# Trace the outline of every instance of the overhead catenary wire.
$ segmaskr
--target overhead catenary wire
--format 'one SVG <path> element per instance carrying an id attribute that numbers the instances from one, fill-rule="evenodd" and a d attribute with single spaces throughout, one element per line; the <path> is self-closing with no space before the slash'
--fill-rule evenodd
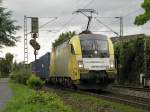
<path id="1" fill-rule="evenodd" d="M 40 29 L 54 21 L 59 17 L 54 17 L 53 19 L 45 23 L 38 28 Z"/>
<path id="2" fill-rule="evenodd" d="M 119 36 L 119 34 L 107 25 L 102 22 L 102 21 L 95 17 L 94 18 L 95 20 L 107 28 L 112 32 Z"/>
<path id="3" fill-rule="evenodd" d="M 69 19 L 69 20 L 62 26 L 62 28 L 60 29 L 60 31 L 65 28 L 67 25 L 70 24 L 71 21 L 72 21 L 73 17 Z M 94 2 L 95 0 L 91 0 L 85 4 L 85 6 L 82 7 L 85 8 L 92 4 L 93 1 Z M 122 16 L 122 17 L 125 17 L 131 15 L 132 13 L 134 13 L 141 9 L 135 10 L 127 14 L 128 15 Z M 54 20 L 51 20 L 49 22 L 46 23 L 44 25 L 40 26 L 40 28 L 52 22 L 52 21 L 54 21 Z M 109 27 L 110 30 L 110 28 L 109 25 L 111 25 L 113 23 L 117 22 L 118 20 L 112 22 L 112 23 L 106 25 L 107 26 L 107 29 Z M 97 17 L 97 18 L 108 18 L 109 19 L 109 18 L 113 18 L 113 17 Z M 104 23 L 101 21 L 102 23 L 101 24 L 103 23 L 104 26 Z M 112 28 L 111 28 L 111 31 L 112 31 Z M 114 17 L 115 18 L 115 17 Z"/>
<path id="4" fill-rule="evenodd" d="M 73 20 L 74 16 L 73 14 L 70 19 L 66 22 L 65 23 L 64 25 L 63 23 L 61 30 L 60 28 L 59 32 L 64 29 L 67 25 L 69 25 L 72 20 Z"/>
<path id="5" fill-rule="evenodd" d="M 92 4 L 92 2 L 96 1 L 95 0 L 91 0 L 82 8 L 85 8 Z"/>
<path id="6" fill-rule="evenodd" d="M 126 14 L 127 15 L 119 16 L 125 18 L 136 12 L 140 11 L 142 9 L 137 9 L 133 11 Z M 119 21 L 117 20 L 114 21 L 108 24 L 109 25 L 113 24 Z M 99 17 L 102 18 L 106 18 L 104 17 Z M 115 16 L 114 18 L 116 18 Z M 107 18 L 108 18 L 108 17 L 107 16 Z M 111 18 L 111 17 L 110 16 L 110 18 Z M 113 18 L 113 17 L 112 16 L 112 18 Z"/>
<path id="7" fill-rule="evenodd" d="M 112 30 L 113 29 L 108 26 L 110 25 L 118 21 L 118 20 L 113 21 L 112 23 L 108 24 L 107 25 L 103 23 L 103 22 L 96 18 L 104 18 L 104 19 L 108 18 L 109 19 L 114 18 L 118 19 L 116 18 L 125 18 L 136 12 L 137 12 L 142 9 L 137 9 L 133 11 L 128 13 L 129 14 L 127 14 L 123 16 L 122 16 L 118 17 L 120 16 L 116 17 L 95 17 L 97 21 L 101 24 L 102 24 L 109 29 L 111 30 L 109 31 L 111 31 L 117 35 L 119 36 L 120 35 L 116 32 Z"/>
<path id="8" fill-rule="evenodd" d="M 133 11 L 128 13 L 129 14 L 127 14 L 123 16 L 124 18 L 130 16 L 132 14 L 137 12 L 141 10 L 142 9 L 137 9 Z"/>
<path id="9" fill-rule="evenodd" d="M 72 20 L 73 19 L 73 15 L 62 27 L 59 31 L 60 31 L 66 27 Z M 50 20 L 50 21 L 40 26 L 39 29 L 43 27 L 48 24 L 57 19 L 59 17 L 55 17 L 57 18 L 54 18 L 54 20 Z M 84 7 L 85 8 L 89 6 L 90 5 L 92 5 L 90 4 L 96 0 L 91 0 L 87 3 L 86 4 Z"/>

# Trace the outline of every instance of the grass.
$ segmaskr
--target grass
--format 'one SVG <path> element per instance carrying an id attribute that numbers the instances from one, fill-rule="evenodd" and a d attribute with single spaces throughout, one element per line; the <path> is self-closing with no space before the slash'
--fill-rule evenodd
<path id="1" fill-rule="evenodd" d="M 38 92 L 23 85 L 18 84 L 10 83 L 10 85 L 13 91 L 13 96 L 11 99 L 1 111 L 0 109 L 0 112 L 107 112 L 102 110 L 104 107 L 113 109 L 113 111 L 107 111 L 108 112 L 145 112 L 144 110 L 137 108 L 121 104 L 108 101 L 94 97 L 95 96 L 84 95 L 77 93 L 66 91 L 51 89 L 48 93 L 42 92 Z"/>
<path id="2" fill-rule="evenodd" d="M 39 93 L 31 89 L 26 86 L 18 84 L 10 83 L 10 87 L 12 88 L 13 92 L 13 96 L 9 102 L 8 102 L 4 108 L 0 110 L 0 112 L 72 112 L 71 108 L 67 106 L 64 106 L 63 102 L 60 98 L 60 97 L 53 93 L 47 93 L 41 92 Z"/>
<path id="3" fill-rule="evenodd" d="M 144 110 L 134 107 L 122 104 L 109 101 L 94 97 L 95 96 L 83 95 L 77 93 L 69 92 L 70 93 L 66 92 L 62 92 L 64 98 L 70 99 L 65 101 L 67 105 L 72 105 L 72 108 L 77 109 L 78 112 L 104 112 L 99 110 L 107 109 L 105 110 L 109 109 L 108 110 L 110 109 L 111 110 L 106 112 L 150 112 L 145 110 Z"/>

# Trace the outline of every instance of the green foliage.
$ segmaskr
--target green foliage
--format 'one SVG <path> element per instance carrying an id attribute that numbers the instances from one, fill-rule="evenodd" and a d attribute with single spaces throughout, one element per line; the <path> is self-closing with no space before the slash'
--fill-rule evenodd
<path id="1" fill-rule="evenodd" d="M 76 33 L 75 34 L 75 30 L 74 32 L 68 31 L 70 32 L 67 32 L 60 34 L 59 38 L 56 40 L 55 41 L 53 44 L 53 47 L 56 47 L 66 41 L 73 37 Z"/>
<path id="2" fill-rule="evenodd" d="M 11 11 L 6 11 L 6 9 L 2 7 L 0 7 L 0 47 L 3 47 L 3 45 L 6 46 L 14 46 L 16 41 L 17 41 L 17 38 L 14 36 L 13 36 L 20 27 L 21 26 L 16 26 L 13 24 L 17 21 L 11 19 L 12 13 Z"/>
<path id="3" fill-rule="evenodd" d="M 55 94 L 51 94 L 47 92 L 42 91 L 38 91 L 32 95 L 28 97 L 27 102 L 27 104 L 40 104 L 47 105 L 55 101 L 56 101 L 58 96 Z"/>
<path id="4" fill-rule="evenodd" d="M 6 53 L 5 58 L 6 58 L 6 62 L 7 60 L 10 64 L 13 60 L 13 56 L 14 57 L 11 53 Z"/>
<path id="5" fill-rule="evenodd" d="M 12 80 L 16 83 L 26 84 L 27 81 L 29 77 L 32 73 L 31 72 L 30 66 L 29 65 L 24 65 L 24 63 L 18 63 L 18 65 L 15 61 L 13 65 L 13 70 L 10 76 L 11 80 Z M 26 66 L 26 68 L 24 67 Z"/>
<path id="6" fill-rule="evenodd" d="M 145 39 L 146 43 L 145 44 L 145 54 L 144 54 L 146 58 L 146 64 L 145 69 L 146 75 L 150 77 L 150 37 L 147 36 Z"/>
<path id="7" fill-rule="evenodd" d="M 27 85 L 32 88 L 35 89 L 41 89 L 43 86 L 45 82 L 40 79 L 40 78 L 35 75 L 31 75 L 27 81 Z"/>
<path id="8" fill-rule="evenodd" d="M 0 76 L 3 77 L 8 77 L 10 74 L 12 70 L 13 57 L 14 57 L 11 53 L 7 53 L 5 56 L 5 58 L 2 58 L 0 61 L 0 69 L 1 67 L 0 72 Z"/>
<path id="9" fill-rule="evenodd" d="M 31 89 L 26 86 L 14 83 L 11 83 L 11 88 L 13 91 L 13 96 L 10 100 L 5 107 L 0 109 L 0 112 L 72 112 L 70 108 L 68 106 L 64 106 L 63 102 L 62 101 L 59 96 L 55 95 L 56 94 L 50 93 L 38 92 L 38 93 L 32 89 Z M 51 99 L 48 101 L 46 100 Z M 43 96 L 38 96 L 41 95 Z"/>
<path id="10" fill-rule="evenodd" d="M 144 37 L 141 39 L 132 39 L 126 42 L 122 42 L 115 44 L 115 56 L 118 62 L 119 68 L 119 72 L 120 78 L 119 78 L 122 84 L 123 83 L 127 83 L 138 84 L 139 82 L 139 74 L 144 72 Z"/>
<path id="11" fill-rule="evenodd" d="M 20 71 L 16 71 L 12 72 L 11 77 L 10 75 L 11 80 L 12 80 L 16 83 L 26 84 L 26 82 L 28 79 L 30 75 L 30 73 L 26 73 L 26 71 L 24 70 L 18 70 Z"/>
<path id="12" fill-rule="evenodd" d="M 145 13 L 140 15 L 136 17 L 135 22 L 136 25 L 142 25 L 146 23 L 148 23 L 146 22 L 150 20 L 150 0 L 144 0 L 144 4 L 143 2 L 141 6 L 145 11 Z"/>

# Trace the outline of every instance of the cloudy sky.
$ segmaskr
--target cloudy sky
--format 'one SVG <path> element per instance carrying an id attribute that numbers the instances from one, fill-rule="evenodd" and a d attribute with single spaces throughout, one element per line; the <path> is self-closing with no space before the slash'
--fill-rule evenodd
<path id="1" fill-rule="evenodd" d="M 23 34 L 24 15 L 28 16 L 29 17 L 39 17 L 39 26 L 41 26 L 49 21 L 53 20 L 53 17 L 57 17 L 57 19 L 41 28 L 39 32 L 39 36 L 38 40 L 39 44 L 40 42 L 41 48 L 38 53 L 38 58 L 47 52 L 51 51 L 51 45 L 54 40 L 58 37 L 60 33 L 65 31 L 74 30 L 78 32 L 81 32 L 81 30 L 84 30 L 86 26 L 87 20 L 83 15 L 79 14 L 71 14 L 78 9 L 85 8 L 90 8 L 94 9 L 98 12 L 98 16 L 96 13 L 94 16 L 101 20 L 104 24 L 108 25 L 112 30 L 119 33 L 119 20 L 115 18 L 100 18 L 103 17 L 114 17 L 123 16 L 124 24 L 124 35 L 128 35 L 135 34 L 144 33 L 148 35 L 150 34 L 150 22 L 149 22 L 143 26 L 138 27 L 133 24 L 135 19 L 136 15 L 142 14 L 144 11 L 140 6 L 143 1 L 144 0 L 41 0 L 3 0 L 3 1 L 2 5 L 8 9 L 13 11 L 13 15 L 12 19 L 18 20 L 17 21 L 16 25 L 18 25 L 23 26 L 21 30 L 17 31 L 16 36 L 21 36 L 20 42 L 18 42 L 16 47 L 10 48 L 5 48 L 1 49 L 0 53 L 0 57 L 4 56 L 6 52 L 10 52 L 14 54 L 15 58 L 18 62 L 23 60 L 24 59 Z M 96 32 L 97 33 L 101 33 L 106 35 L 115 36 L 112 32 L 99 32 L 102 31 L 109 31 L 109 29 L 108 29 L 99 23 L 98 23 L 94 18 L 90 27 L 91 30 Z M 34 60 L 33 49 L 29 44 L 29 62 L 33 60 Z M 28 19 L 28 32 L 30 32 L 30 19 Z M 28 40 L 30 40 L 32 36 L 28 35 Z"/>

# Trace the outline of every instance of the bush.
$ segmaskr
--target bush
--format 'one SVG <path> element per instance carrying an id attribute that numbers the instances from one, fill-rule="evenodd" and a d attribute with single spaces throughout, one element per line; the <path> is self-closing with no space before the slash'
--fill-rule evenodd
<path id="1" fill-rule="evenodd" d="M 25 70 L 21 70 L 19 71 L 13 71 L 10 75 L 11 80 L 12 80 L 16 83 L 26 84 L 27 81 L 31 73 L 29 71 L 27 72 L 23 71 Z"/>
<path id="2" fill-rule="evenodd" d="M 12 80 L 16 83 L 26 84 L 27 81 L 30 75 L 32 74 L 30 65 L 25 65 L 24 63 L 20 63 L 14 62 L 12 69 L 12 71 L 10 75 L 11 80 Z"/>
<path id="3" fill-rule="evenodd" d="M 35 89 L 41 89 L 45 83 L 45 82 L 40 79 L 40 78 L 35 75 L 31 75 L 27 81 L 27 85 L 32 88 Z"/>

